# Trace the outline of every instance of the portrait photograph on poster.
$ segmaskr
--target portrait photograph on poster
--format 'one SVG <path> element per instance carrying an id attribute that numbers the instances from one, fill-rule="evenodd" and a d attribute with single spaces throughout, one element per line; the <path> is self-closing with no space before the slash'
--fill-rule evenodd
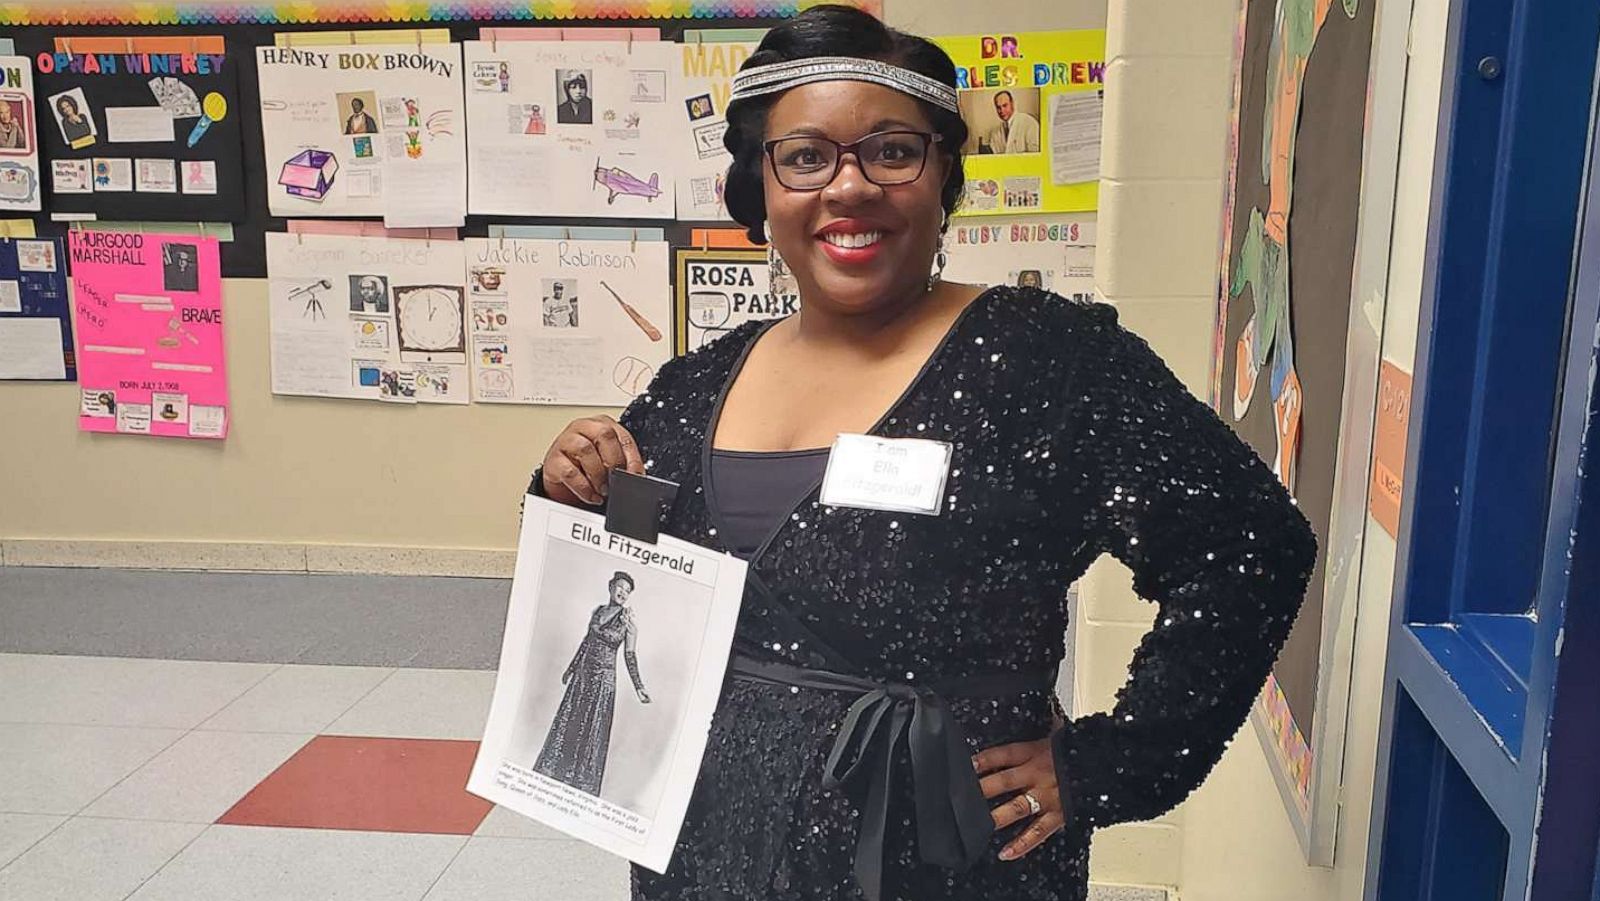
<path id="1" fill-rule="evenodd" d="M 1036 86 L 987 90 L 972 90 L 960 92 L 958 100 L 963 119 L 969 125 L 969 139 L 963 150 L 969 154 L 989 155 L 1035 153 L 1040 151 L 1041 125 L 1041 91 Z"/>
<path id="2" fill-rule="evenodd" d="M 527 497 L 499 671 L 486 731 L 467 789 L 477 795 L 659 872 L 665 869 L 694 786 L 731 645 L 746 572 L 744 561 L 661 535 L 654 546 L 606 530 L 604 517 L 531 496 Z"/>

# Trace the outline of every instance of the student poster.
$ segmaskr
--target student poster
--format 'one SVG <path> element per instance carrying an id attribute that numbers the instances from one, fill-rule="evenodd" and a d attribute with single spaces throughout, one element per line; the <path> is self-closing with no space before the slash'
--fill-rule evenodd
<path id="1" fill-rule="evenodd" d="M 466 404 L 469 398 L 463 245 L 457 241 L 306 234 L 267 233 L 271 377 L 273 393 L 392 402 Z"/>
<path id="2" fill-rule="evenodd" d="M 0 379 L 76 381 L 77 372 L 68 299 L 65 252 L 59 239 L 8 239 L 0 239 Z"/>
<path id="3" fill-rule="evenodd" d="M 675 333 L 677 354 L 681 355 L 701 348 L 747 322 L 789 316 L 799 311 L 799 295 L 791 291 L 774 291 L 766 251 L 752 248 L 682 248 L 675 251 L 676 262 Z"/>
<path id="4" fill-rule="evenodd" d="M 665 872 L 692 793 L 729 656 L 747 569 L 744 561 L 662 535 L 652 546 L 606 530 L 604 516 L 528 496 L 525 505 L 504 641 L 487 726 L 467 787 L 477 795 L 658 872 Z"/>
<path id="5" fill-rule="evenodd" d="M 667 243 L 594 240 L 540 240 L 491 238 L 466 241 L 475 401 L 495 403 L 624 406 L 645 389 L 658 367 L 671 357 L 671 298 L 668 285 Z"/>
<path id="6" fill-rule="evenodd" d="M 37 211 L 41 209 L 41 189 L 32 68 L 28 59 L 20 56 L 0 56 L 0 211 Z"/>
<path id="7" fill-rule="evenodd" d="M 970 133 L 966 146 L 967 192 L 959 214 L 969 216 L 1091 211 L 1097 208 L 1106 37 L 1103 29 L 942 37 L 933 40 L 949 53 L 956 64 L 960 108 Z"/>
<path id="8" fill-rule="evenodd" d="M 69 235 L 81 394 L 80 427 L 83 431 L 216 439 L 226 438 L 229 427 L 229 400 L 225 364 L 218 239 L 188 235 L 76 230 Z"/>
<path id="9" fill-rule="evenodd" d="M 1041 288 L 1075 300 L 1089 301 L 1095 298 L 1094 265 L 1096 231 L 1094 217 L 1074 217 L 1002 224 L 953 224 L 946 236 L 947 264 L 944 277 L 953 281 L 985 285 L 1004 285 Z"/>
<path id="10" fill-rule="evenodd" d="M 725 221 L 729 218 L 723 199 L 726 174 L 732 158 L 722 143 L 727 126 L 725 116 L 733 76 L 754 51 L 757 44 L 740 42 L 686 42 L 678 45 L 677 62 L 673 69 L 673 100 L 676 123 L 672 144 L 677 180 L 677 218 L 683 221 Z"/>
<path id="11" fill-rule="evenodd" d="M 51 212 L 115 220 L 238 221 L 244 217 L 244 188 L 236 58 L 230 55 L 222 36 L 56 38 L 52 50 L 35 57 L 40 141 L 48 167 Z"/>
<path id="12" fill-rule="evenodd" d="M 668 84 L 669 72 L 678 64 L 677 45 L 662 42 L 540 41 L 475 42 L 465 44 L 468 122 L 470 131 L 469 208 L 473 214 L 646 218 L 671 219 L 675 214 L 675 175 L 670 154 L 662 152 L 677 130 Z"/>
<path id="13" fill-rule="evenodd" d="M 288 46 L 256 47 L 270 212 L 283 217 L 355 216 L 382 217 L 390 227 L 460 226 L 465 219 L 466 147 L 463 109 L 461 45 L 446 43 L 414 43 L 295 46 L 291 40 Z"/>

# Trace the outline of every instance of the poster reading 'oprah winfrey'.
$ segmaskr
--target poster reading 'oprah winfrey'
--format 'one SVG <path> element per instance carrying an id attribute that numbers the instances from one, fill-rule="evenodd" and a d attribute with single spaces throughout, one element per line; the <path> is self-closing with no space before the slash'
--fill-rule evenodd
<path id="1" fill-rule="evenodd" d="M 665 871 L 694 787 L 728 659 L 747 570 L 742 560 L 662 535 L 653 545 L 607 531 L 603 516 L 529 496 L 526 503 L 497 683 L 485 734 L 467 787 L 474 794 L 659 872 Z"/>

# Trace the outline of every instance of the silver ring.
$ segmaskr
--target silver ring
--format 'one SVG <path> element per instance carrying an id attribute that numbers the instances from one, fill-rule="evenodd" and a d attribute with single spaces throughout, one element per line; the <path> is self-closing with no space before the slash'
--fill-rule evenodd
<path id="1" fill-rule="evenodd" d="M 1040 802 L 1035 798 L 1031 792 L 1025 792 L 1022 797 L 1027 803 L 1029 807 L 1029 815 L 1038 815 L 1042 809 Z"/>

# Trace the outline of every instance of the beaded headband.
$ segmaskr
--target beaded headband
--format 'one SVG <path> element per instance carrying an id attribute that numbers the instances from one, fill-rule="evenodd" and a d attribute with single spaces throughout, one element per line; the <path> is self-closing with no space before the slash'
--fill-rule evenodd
<path id="1" fill-rule="evenodd" d="M 745 68 L 733 77 L 730 102 L 783 91 L 802 85 L 823 81 L 848 80 L 872 83 L 893 89 L 959 114 L 956 90 L 950 86 L 921 74 L 886 62 L 849 57 L 817 57 Z"/>

